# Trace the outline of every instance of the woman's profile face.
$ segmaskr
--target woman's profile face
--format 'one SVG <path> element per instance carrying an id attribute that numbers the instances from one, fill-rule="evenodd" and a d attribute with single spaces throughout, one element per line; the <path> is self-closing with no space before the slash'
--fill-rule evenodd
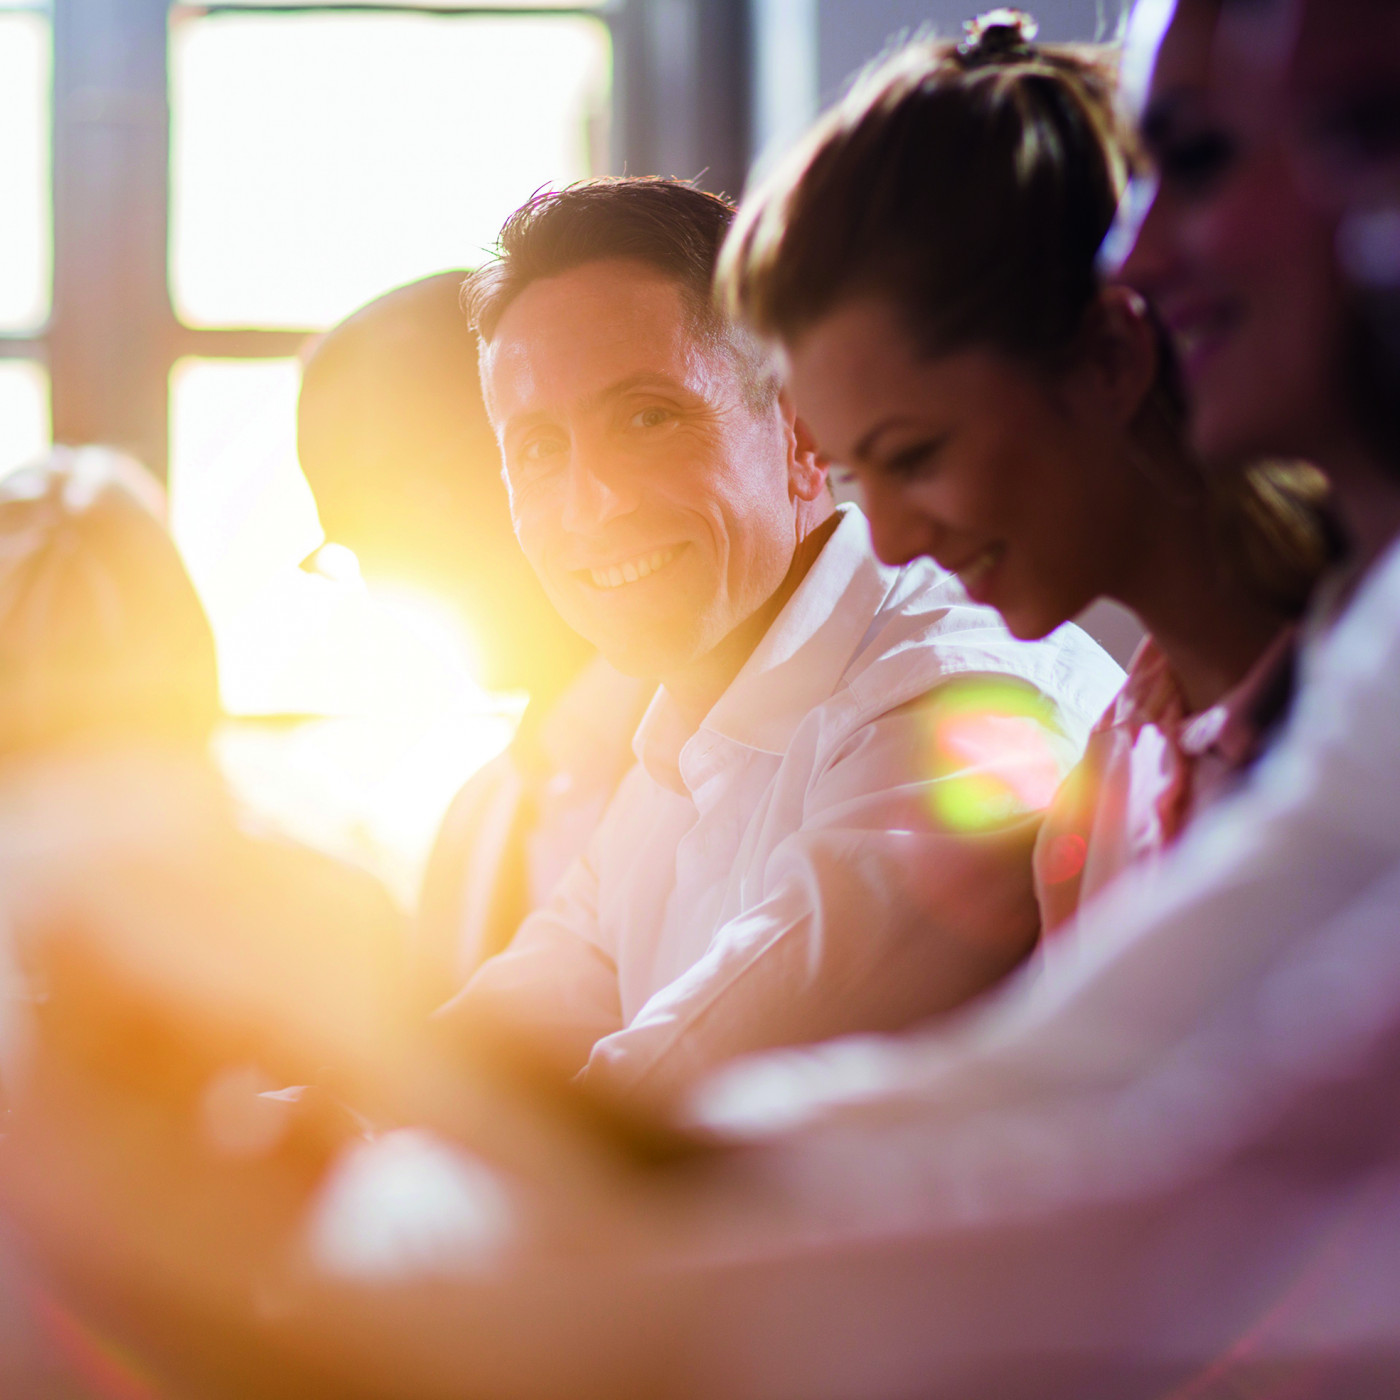
<path id="1" fill-rule="evenodd" d="M 1345 395 L 1337 372 L 1343 335 L 1342 300 L 1335 275 L 1330 224 L 1304 197 L 1277 118 L 1275 85 L 1265 57 L 1245 44 L 1223 43 L 1217 29 L 1218 5 L 1208 0 L 1180 0 L 1155 53 L 1134 52 L 1133 46 L 1156 42 L 1131 32 L 1125 70 L 1151 75 L 1144 92 L 1137 93 L 1141 131 L 1156 169 L 1157 191 L 1120 273 L 1154 302 L 1173 338 L 1190 398 L 1193 437 L 1203 457 L 1226 464 L 1270 454 L 1322 457 L 1344 414 Z"/>
<path id="2" fill-rule="evenodd" d="M 970 597 L 999 609 L 1012 633 L 1022 638 L 1042 637 L 1114 587 L 1133 552 L 1139 478 L 1124 464 L 1125 433 L 1086 403 L 1070 381 L 1049 378 L 997 352 L 975 349 L 930 358 L 920 355 L 891 302 L 872 296 L 844 304 L 788 347 L 789 385 L 799 411 L 827 456 L 859 486 L 877 552 L 889 564 L 926 556 L 959 575 Z"/>

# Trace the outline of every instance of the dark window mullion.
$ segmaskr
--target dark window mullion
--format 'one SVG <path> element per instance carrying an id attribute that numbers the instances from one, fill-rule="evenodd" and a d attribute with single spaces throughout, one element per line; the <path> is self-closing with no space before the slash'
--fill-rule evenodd
<path id="1" fill-rule="evenodd" d="M 167 0 L 54 0 L 54 301 L 49 343 L 55 440 L 65 442 L 102 441 L 126 448 L 163 475 L 167 456 L 167 390 L 173 326 L 166 275 L 169 123 L 166 90 Z"/>
<path id="2" fill-rule="evenodd" d="M 313 329 L 286 328 L 278 329 L 250 328 L 192 328 L 181 325 L 176 327 L 173 336 L 174 357 L 229 358 L 249 359 L 294 357 L 309 338 L 321 333 Z"/>

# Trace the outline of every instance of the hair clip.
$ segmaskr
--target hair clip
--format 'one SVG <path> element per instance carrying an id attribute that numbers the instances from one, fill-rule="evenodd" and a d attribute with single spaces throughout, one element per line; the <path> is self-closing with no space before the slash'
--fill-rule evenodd
<path id="1" fill-rule="evenodd" d="M 1001 7 L 984 13 L 964 23 L 964 37 L 957 46 L 957 56 L 966 68 L 1030 55 L 1039 27 L 1033 15 L 1015 8 Z"/>

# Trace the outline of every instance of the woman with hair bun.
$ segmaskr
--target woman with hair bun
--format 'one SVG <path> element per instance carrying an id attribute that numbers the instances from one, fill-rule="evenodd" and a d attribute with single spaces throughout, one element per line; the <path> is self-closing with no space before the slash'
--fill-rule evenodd
<path id="1" fill-rule="evenodd" d="M 1254 760 L 1288 703 L 1292 628 L 1329 553 L 1317 476 L 1305 467 L 1266 466 L 1224 485 L 1208 477 L 1188 448 L 1183 404 L 1163 334 L 1140 295 L 1102 281 L 1097 261 L 1134 161 L 1132 139 L 1115 112 L 1112 52 L 1090 45 L 1037 45 L 1035 21 L 1017 10 L 997 10 L 968 24 L 963 42 L 916 41 L 868 71 L 742 207 L 719 270 L 719 290 L 731 311 L 783 347 L 797 404 L 824 449 L 861 487 L 877 551 L 889 563 L 927 554 L 959 575 L 972 598 L 996 606 L 1017 637 L 1041 638 L 1103 596 L 1127 605 L 1150 633 L 1133 660 L 1127 682 L 1047 815 L 1035 856 L 1044 929 L 1056 927 L 1130 863 L 1163 850 L 1198 810 Z"/>

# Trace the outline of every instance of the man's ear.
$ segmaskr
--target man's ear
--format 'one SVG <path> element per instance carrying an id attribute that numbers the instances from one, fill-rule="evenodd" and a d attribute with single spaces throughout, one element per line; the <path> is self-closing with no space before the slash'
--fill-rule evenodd
<path id="1" fill-rule="evenodd" d="M 815 501 L 827 491 L 828 460 L 820 451 L 813 435 L 803 420 L 797 416 L 794 404 L 787 389 L 779 390 L 778 406 L 787 431 L 788 445 L 788 469 L 790 490 L 794 500 Z"/>
<path id="2" fill-rule="evenodd" d="M 1089 373 L 1098 410 L 1105 413 L 1119 426 L 1126 427 L 1133 422 L 1151 391 L 1159 372 L 1159 341 L 1148 305 L 1139 293 L 1123 285 L 1111 285 L 1101 291 L 1083 330 L 1084 364 Z"/>

